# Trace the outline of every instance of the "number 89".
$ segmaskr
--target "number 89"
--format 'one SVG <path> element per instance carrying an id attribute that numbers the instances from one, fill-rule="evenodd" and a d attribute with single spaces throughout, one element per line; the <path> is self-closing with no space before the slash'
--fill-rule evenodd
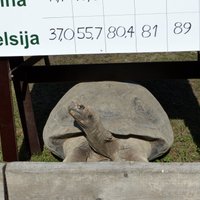
<path id="1" fill-rule="evenodd" d="M 182 22 L 178 22 L 174 23 L 174 25 L 175 27 L 173 31 L 175 35 L 176 34 L 183 34 L 181 33 L 186 34 L 191 30 L 192 27 L 192 24 L 190 22 L 180 23 Z"/>

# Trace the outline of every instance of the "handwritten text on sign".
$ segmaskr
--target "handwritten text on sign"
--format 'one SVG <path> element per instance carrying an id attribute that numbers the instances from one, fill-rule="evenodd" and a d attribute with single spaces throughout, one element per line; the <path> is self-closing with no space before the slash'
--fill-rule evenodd
<path id="1" fill-rule="evenodd" d="M 0 0 L 0 56 L 38 55 L 74 54 L 101 53 L 117 53 L 140 52 L 154 52 L 177 51 L 195 51 L 200 50 L 200 0 L 101 0 Z"/>

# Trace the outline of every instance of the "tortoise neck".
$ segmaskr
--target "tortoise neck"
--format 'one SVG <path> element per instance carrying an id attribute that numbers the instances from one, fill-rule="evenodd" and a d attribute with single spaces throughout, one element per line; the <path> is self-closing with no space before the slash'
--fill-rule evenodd
<path id="1" fill-rule="evenodd" d="M 114 140 L 113 136 L 112 136 L 111 132 L 106 129 L 105 128 L 101 122 L 100 120 L 96 120 L 94 124 L 93 122 L 93 125 L 89 127 L 85 127 L 84 130 L 87 139 L 90 146 L 98 153 L 111 159 L 112 161 L 111 154 L 111 148 L 109 147 Z"/>

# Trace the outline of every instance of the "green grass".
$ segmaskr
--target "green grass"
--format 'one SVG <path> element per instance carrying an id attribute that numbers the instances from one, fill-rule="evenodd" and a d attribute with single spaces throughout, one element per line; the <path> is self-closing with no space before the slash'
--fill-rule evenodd
<path id="1" fill-rule="evenodd" d="M 171 120 L 171 122 L 173 129 L 175 137 L 174 143 L 170 151 L 166 156 L 159 160 L 157 161 L 168 162 L 196 162 L 200 161 L 199 149 L 197 145 L 194 142 L 189 130 L 185 125 L 183 120 Z"/>
<path id="2" fill-rule="evenodd" d="M 200 162 L 200 113 L 199 109 L 200 97 L 200 79 L 191 79 L 189 80 L 153 80 L 140 81 L 138 82 L 151 91 L 161 104 L 169 116 L 174 133 L 175 140 L 171 150 L 163 157 L 155 161 L 158 162 Z M 154 54 L 150 53 L 144 54 L 123 54 L 105 55 L 61 56 L 52 56 L 50 59 L 52 64 L 70 64 L 83 63 L 128 62 L 140 62 L 163 61 L 173 61 L 196 60 L 197 56 L 196 53 L 188 52 L 182 53 L 161 53 Z M 52 109 L 62 96 L 72 85 L 68 83 L 57 83 L 59 84 L 51 83 L 46 83 L 44 84 L 35 84 L 31 85 L 30 84 L 34 110 L 36 118 L 37 126 L 40 137 L 42 137 L 42 131 L 48 116 Z M 17 138 L 18 147 L 22 154 L 26 154 L 25 149 L 23 149 L 23 137 L 20 120 L 17 108 L 15 96 L 13 91 L 14 103 L 14 109 Z M 54 162 L 58 161 L 44 146 L 44 150 L 41 154 L 33 155 L 30 160 L 33 161 L 39 161 Z M 2 157 L 0 153 L 0 158 L 2 161 Z"/>

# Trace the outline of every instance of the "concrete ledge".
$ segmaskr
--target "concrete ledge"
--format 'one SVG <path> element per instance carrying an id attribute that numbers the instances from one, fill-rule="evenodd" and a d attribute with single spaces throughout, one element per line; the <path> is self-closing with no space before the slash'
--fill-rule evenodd
<path id="1" fill-rule="evenodd" d="M 6 176 L 9 196 L 9 200 L 47 200 L 115 200 L 148 200 L 158 200 L 165 199 L 175 200 L 179 199 L 184 200 L 199 200 L 200 196 L 200 163 L 187 163 L 183 164 L 177 163 L 164 164 L 156 163 L 135 163 L 131 162 L 121 163 L 108 162 L 104 163 L 72 163 L 68 164 L 62 163 L 25 163 L 8 163 L 6 169 Z"/>
<path id="2" fill-rule="evenodd" d="M 0 164 L 0 200 L 4 200 L 5 199 L 5 195 L 3 194 L 5 194 L 4 189 L 4 176 L 3 175 L 4 171 L 4 167 L 5 165 L 4 164 Z"/>

